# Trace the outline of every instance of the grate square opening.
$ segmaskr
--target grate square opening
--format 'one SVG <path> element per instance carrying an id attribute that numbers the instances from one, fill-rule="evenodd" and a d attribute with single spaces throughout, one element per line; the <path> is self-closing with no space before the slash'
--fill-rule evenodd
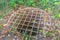
<path id="1" fill-rule="evenodd" d="M 11 20 L 14 22 L 15 22 L 16 19 Z"/>
<path id="2" fill-rule="evenodd" d="M 32 16 L 32 18 L 35 18 L 35 16 Z"/>
<path id="3" fill-rule="evenodd" d="M 28 28 L 28 30 L 32 30 L 32 26 L 29 25 Z"/>
<path id="4" fill-rule="evenodd" d="M 23 25 L 20 24 L 19 23 L 18 28 L 22 28 Z"/>
<path id="5" fill-rule="evenodd" d="M 39 27 L 44 27 L 44 24 L 39 24 Z"/>
<path id="6" fill-rule="evenodd" d="M 30 22 L 29 25 L 32 26 L 33 26 L 33 23 Z"/>
<path id="7" fill-rule="evenodd" d="M 29 23 L 30 19 L 31 18 L 26 18 L 26 22 L 27 20 Z"/>
<path id="8" fill-rule="evenodd" d="M 19 33 L 21 29 L 19 28 L 17 28 L 17 30 Z"/>
<path id="9" fill-rule="evenodd" d="M 25 21 L 25 23 L 23 24 L 28 25 L 29 22 Z"/>
<path id="10" fill-rule="evenodd" d="M 30 35 L 31 31 L 26 31 L 26 34 L 29 35 Z"/>
<path id="11" fill-rule="evenodd" d="M 22 18 L 23 22 L 25 19 L 26 18 Z"/>
<path id="12" fill-rule="evenodd" d="M 26 30 L 22 29 L 21 28 L 20 33 L 24 33 L 23 34 L 26 32 L 24 31 Z"/>
<path id="13" fill-rule="evenodd" d="M 29 18 L 31 18 L 31 15 L 26 16 Z"/>
<path id="14" fill-rule="evenodd" d="M 38 21 L 39 24 L 40 20 L 41 19 L 35 19 L 37 24 Z"/>
<path id="15" fill-rule="evenodd" d="M 38 28 L 33 27 L 33 32 L 34 30 L 36 33 Z"/>
<path id="16" fill-rule="evenodd" d="M 21 20 L 20 24 L 24 24 L 24 21 Z"/>
<path id="17" fill-rule="evenodd" d="M 38 14 L 34 13 L 31 15 L 35 16 Z"/>
<path id="18" fill-rule="evenodd" d="M 16 22 L 17 23 L 19 23 L 21 20 L 18 19 Z"/>
<path id="19" fill-rule="evenodd" d="M 36 27 L 38 27 L 38 24 L 36 23 L 33 25 Z"/>
<path id="20" fill-rule="evenodd" d="M 40 17 L 36 17 L 36 20 L 40 20 Z"/>
<path id="21" fill-rule="evenodd" d="M 23 29 L 26 29 L 28 27 L 25 25 L 23 25 Z"/>
<path id="22" fill-rule="evenodd" d="M 25 17 L 25 19 L 27 15 L 26 14 L 22 17 Z"/>
<path id="23" fill-rule="evenodd" d="M 37 33 L 36 32 L 32 32 L 31 36 L 36 36 Z"/>

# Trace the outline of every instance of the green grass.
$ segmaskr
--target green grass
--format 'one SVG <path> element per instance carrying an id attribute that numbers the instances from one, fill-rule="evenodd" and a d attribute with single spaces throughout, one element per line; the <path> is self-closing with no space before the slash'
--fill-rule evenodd
<path id="1" fill-rule="evenodd" d="M 2 24 L 0 24 L 0 29 L 3 28 Z"/>

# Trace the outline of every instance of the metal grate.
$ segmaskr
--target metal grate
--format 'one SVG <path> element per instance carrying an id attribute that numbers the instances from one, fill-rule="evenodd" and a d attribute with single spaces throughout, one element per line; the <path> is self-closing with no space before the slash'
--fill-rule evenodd
<path id="1" fill-rule="evenodd" d="M 10 32 L 13 32 L 14 33 L 18 32 L 19 35 L 22 35 L 20 36 L 21 37 L 21 40 L 40 40 L 41 39 L 41 40 L 45 40 L 46 39 L 46 40 L 48 40 L 47 38 L 45 38 L 45 35 L 43 33 L 39 32 L 39 30 L 45 30 L 45 31 L 49 31 L 51 28 L 52 27 L 52 24 L 51 24 L 51 18 L 50 18 L 50 15 L 47 14 L 45 11 L 41 10 L 42 9 L 32 8 L 32 7 L 27 7 L 27 8 L 24 7 L 23 8 L 20 7 L 19 8 L 18 10 L 16 10 L 15 11 L 11 13 L 11 15 L 8 21 L 7 24 L 9 24 L 9 27 L 8 27 Z M 26 36 L 29 36 L 26 38 Z M 47 28 L 44 28 L 47 27 Z M 52 29 L 53 30 L 53 29 Z M 45 38 L 45 39 L 44 38 Z"/>

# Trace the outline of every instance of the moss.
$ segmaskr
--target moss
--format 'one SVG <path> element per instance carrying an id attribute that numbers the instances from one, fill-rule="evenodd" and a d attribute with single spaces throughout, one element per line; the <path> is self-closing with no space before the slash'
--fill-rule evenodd
<path id="1" fill-rule="evenodd" d="M 2 23 L 1 25 L 0 23 L 0 30 L 3 26 Z"/>
<path id="2" fill-rule="evenodd" d="M 14 27 L 13 26 L 11 30 L 14 31 L 17 29 Z"/>
<path id="3" fill-rule="evenodd" d="M 53 36 L 54 32 L 55 31 L 49 31 L 46 33 L 46 37 L 48 37 Z"/>
<path id="4" fill-rule="evenodd" d="M 29 35 L 25 34 L 24 37 L 25 40 L 32 40 L 32 39 Z"/>

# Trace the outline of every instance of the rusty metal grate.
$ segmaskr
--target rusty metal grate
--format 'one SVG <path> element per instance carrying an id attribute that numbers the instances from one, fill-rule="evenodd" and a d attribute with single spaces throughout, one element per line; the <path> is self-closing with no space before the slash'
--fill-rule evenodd
<path id="1" fill-rule="evenodd" d="M 50 15 L 49 15 L 45 12 L 40 9 L 34 8 L 30 8 L 32 7 L 28 8 L 30 7 L 26 8 L 22 7 L 24 8 L 20 8 L 16 11 L 12 13 L 7 23 L 9 24 L 10 32 L 15 32 L 14 33 L 18 32 L 21 36 L 22 35 L 24 36 L 20 39 L 22 40 L 26 40 L 25 39 L 24 35 L 27 35 L 29 36 L 28 40 L 34 39 L 32 40 L 37 40 L 41 39 L 42 36 L 44 38 L 44 35 L 43 34 L 39 32 L 39 30 L 43 30 L 48 31 L 50 28 L 51 30 L 52 23 L 51 25 L 51 20 Z M 12 28 L 15 28 L 15 30 L 13 31 L 12 30 Z M 46 29 L 43 27 L 47 27 L 47 29 Z M 43 39 L 43 40 L 44 40 L 45 39 Z"/>

